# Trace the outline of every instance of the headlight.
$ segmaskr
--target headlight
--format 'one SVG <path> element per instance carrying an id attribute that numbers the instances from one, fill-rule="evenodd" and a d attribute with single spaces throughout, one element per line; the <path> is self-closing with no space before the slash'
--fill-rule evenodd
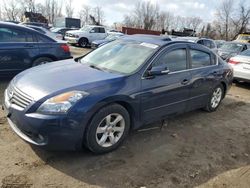
<path id="1" fill-rule="evenodd" d="M 42 113 L 53 113 L 51 114 L 58 113 L 65 113 L 78 101 L 84 97 L 88 95 L 88 93 L 80 91 L 70 91 L 72 92 L 68 92 L 58 95 L 47 100 L 38 108 L 37 112 Z"/>

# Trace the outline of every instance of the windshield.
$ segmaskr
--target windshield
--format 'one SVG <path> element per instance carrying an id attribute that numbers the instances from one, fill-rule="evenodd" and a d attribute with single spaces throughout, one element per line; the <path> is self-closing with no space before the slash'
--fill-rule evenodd
<path id="1" fill-rule="evenodd" d="M 114 40 L 119 38 L 121 36 L 117 35 L 109 35 L 105 38 L 108 40 Z"/>
<path id="2" fill-rule="evenodd" d="M 237 38 L 237 40 L 249 40 L 250 42 L 250 35 L 239 35 Z"/>
<path id="3" fill-rule="evenodd" d="M 222 45 L 220 49 L 227 51 L 238 52 L 242 50 L 243 46 L 243 44 L 235 43 L 226 43 Z"/>
<path id="4" fill-rule="evenodd" d="M 57 32 L 61 30 L 61 28 L 54 28 L 50 30 L 53 32 Z"/>
<path id="5" fill-rule="evenodd" d="M 246 50 L 241 53 L 240 54 L 240 55 L 245 56 L 250 56 L 250 50 Z"/>
<path id="6" fill-rule="evenodd" d="M 88 32 L 91 28 L 92 27 L 84 26 L 86 27 L 83 27 L 79 30 L 86 32 Z"/>
<path id="7" fill-rule="evenodd" d="M 155 52 L 158 47 L 158 46 L 154 44 L 130 41 L 115 41 L 110 43 L 109 43 L 95 50 L 84 57 L 80 60 L 81 63 L 90 65 L 92 67 L 105 70 L 112 72 L 118 72 L 124 74 L 129 74 L 137 70 L 145 61 L 148 58 Z"/>

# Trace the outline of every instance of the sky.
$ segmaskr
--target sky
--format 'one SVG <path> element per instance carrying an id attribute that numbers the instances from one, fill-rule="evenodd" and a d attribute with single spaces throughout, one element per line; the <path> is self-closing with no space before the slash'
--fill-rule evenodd
<path id="1" fill-rule="evenodd" d="M 161 10 L 165 11 L 169 11 L 175 15 L 185 16 L 196 16 L 201 17 L 204 21 L 208 22 L 213 20 L 215 11 L 219 4 L 220 0 L 149 0 L 153 3 L 158 3 Z M 122 22 L 125 14 L 129 14 L 136 4 L 137 0 L 73 0 L 73 4 L 76 10 L 80 9 L 81 5 L 86 4 L 91 6 L 95 6 L 97 5 L 102 7 L 104 11 L 106 24 L 112 25 L 115 22 Z M 246 1 L 250 2 L 250 0 L 246 0 Z"/>
<path id="2" fill-rule="evenodd" d="M 144 1 L 150 1 L 153 3 L 158 3 L 161 10 L 170 12 L 176 15 L 187 17 L 192 16 L 197 16 L 203 19 L 203 21 L 208 22 L 212 21 L 214 18 L 216 10 L 220 3 L 224 0 L 141 0 Z M 125 14 L 129 14 L 133 9 L 139 0 L 72 0 L 74 9 L 74 17 L 77 17 L 77 13 L 83 5 L 88 5 L 92 7 L 101 6 L 104 12 L 105 16 L 105 24 L 111 25 L 115 22 L 122 22 Z M 246 5 L 250 5 L 250 0 L 234 0 L 235 4 L 236 5 L 242 1 L 245 1 Z M 46 0 L 35 0 L 36 3 L 42 2 Z M 62 0 L 64 5 L 67 0 Z M 4 0 L 0 0 L 0 3 Z M 62 9 L 65 10 L 65 8 Z"/>

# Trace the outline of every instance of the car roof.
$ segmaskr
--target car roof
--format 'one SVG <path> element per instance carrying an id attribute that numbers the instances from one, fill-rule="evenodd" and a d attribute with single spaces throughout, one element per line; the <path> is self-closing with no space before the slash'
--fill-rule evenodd
<path id="1" fill-rule="evenodd" d="M 142 42 L 154 44 L 160 46 L 164 46 L 170 44 L 180 43 L 191 44 L 195 44 L 195 43 L 184 41 L 166 41 L 162 40 L 162 37 L 160 36 L 153 37 L 150 35 L 142 35 L 144 36 L 138 35 L 126 35 L 121 38 L 121 40 L 123 40 L 134 41 L 144 43 Z"/>

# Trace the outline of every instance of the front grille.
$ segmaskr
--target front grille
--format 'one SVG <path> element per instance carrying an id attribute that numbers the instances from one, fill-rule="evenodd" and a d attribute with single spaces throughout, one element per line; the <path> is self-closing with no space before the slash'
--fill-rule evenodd
<path id="1" fill-rule="evenodd" d="M 12 85 L 10 85 L 7 90 L 7 93 L 10 104 L 13 104 L 20 107 L 20 108 L 24 109 L 28 106 L 29 106 L 32 101 L 33 101 L 32 97 L 31 97 L 28 95 L 24 93 L 17 88 Z"/>
<path id="2" fill-rule="evenodd" d="M 69 33 L 66 33 L 66 36 L 70 37 L 74 37 L 74 35 Z"/>

